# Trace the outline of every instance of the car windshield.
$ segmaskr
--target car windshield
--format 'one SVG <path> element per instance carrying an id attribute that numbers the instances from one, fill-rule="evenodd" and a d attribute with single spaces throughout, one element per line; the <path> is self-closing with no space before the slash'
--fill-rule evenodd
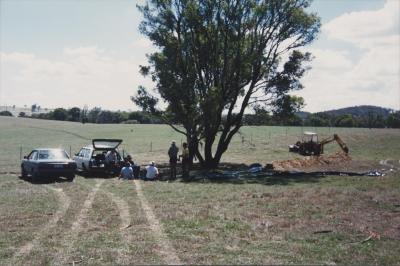
<path id="1" fill-rule="evenodd" d="M 57 159 L 69 159 L 69 158 L 65 151 L 61 150 L 40 150 L 39 155 L 39 160 Z"/>

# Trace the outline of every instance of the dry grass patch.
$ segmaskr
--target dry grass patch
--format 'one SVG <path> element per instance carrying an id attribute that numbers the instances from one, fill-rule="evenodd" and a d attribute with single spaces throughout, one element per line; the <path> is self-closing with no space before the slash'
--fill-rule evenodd
<path id="1" fill-rule="evenodd" d="M 185 263 L 218 263 L 222 264 L 255 263 L 367 263 L 393 263 L 398 261 L 400 252 L 399 224 L 399 196 L 400 184 L 398 175 L 391 175 L 383 179 L 374 177 L 329 177 L 313 182 L 291 183 L 287 185 L 268 186 L 257 184 L 236 185 L 227 183 L 221 184 L 146 183 L 144 187 L 145 194 L 164 226 L 178 254 Z"/>

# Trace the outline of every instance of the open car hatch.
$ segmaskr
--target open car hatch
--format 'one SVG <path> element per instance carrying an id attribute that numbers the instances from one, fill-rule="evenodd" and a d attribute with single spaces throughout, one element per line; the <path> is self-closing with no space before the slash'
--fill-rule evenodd
<path id="1" fill-rule="evenodd" d="M 122 140 L 120 139 L 93 139 L 92 142 L 94 148 L 98 150 L 107 150 L 116 149 L 122 142 Z"/>

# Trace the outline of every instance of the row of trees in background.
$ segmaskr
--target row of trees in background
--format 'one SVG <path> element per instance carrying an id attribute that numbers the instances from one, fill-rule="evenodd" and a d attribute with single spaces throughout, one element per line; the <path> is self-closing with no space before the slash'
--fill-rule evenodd
<path id="1" fill-rule="evenodd" d="M 313 126 L 324 127 L 328 126 L 339 127 L 352 127 L 375 128 L 383 128 L 387 127 L 392 128 L 400 128 L 400 111 L 395 111 L 397 112 L 392 112 L 386 116 L 379 114 L 371 112 L 365 115 L 361 116 L 356 116 L 351 114 L 335 115 L 330 114 L 326 113 L 320 113 L 310 114 L 304 121 L 304 126 Z"/>
<path id="2" fill-rule="evenodd" d="M 371 112 L 365 115 L 359 116 L 348 114 L 344 114 L 338 115 L 321 112 L 310 114 L 302 118 L 298 115 L 294 114 L 283 117 L 282 116 L 267 112 L 263 110 L 255 110 L 255 114 L 249 114 L 245 115 L 243 123 L 246 125 L 260 125 L 283 126 L 301 126 L 324 127 L 351 127 L 374 128 L 400 128 L 400 111 L 394 111 L 385 116 L 381 114 Z"/>
<path id="3" fill-rule="evenodd" d="M 78 107 L 74 107 L 69 109 L 61 108 L 57 108 L 49 112 L 45 113 L 32 113 L 30 118 L 41 119 L 64 121 L 80 122 L 85 123 L 96 123 L 100 124 L 111 123 L 116 124 L 120 123 L 141 124 L 157 124 L 162 123 L 160 119 L 149 114 L 144 112 L 138 111 L 133 112 L 119 111 L 114 111 L 104 110 L 99 107 L 96 107 L 90 110 L 82 109 Z M 23 111 L 18 115 L 21 117 L 28 117 Z"/>
<path id="4" fill-rule="evenodd" d="M 303 117 L 289 110 L 277 112 L 276 110 L 269 112 L 262 108 L 258 109 L 256 107 L 253 114 L 245 114 L 243 120 L 243 125 L 256 126 L 262 125 L 277 126 L 300 126 L 323 127 L 351 127 L 374 128 L 400 128 L 400 111 L 392 111 L 387 115 L 371 112 L 362 115 L 342 114 L 336 115 L 331 113 L 323 112 L 308 114 Z M 113 111 L 103 110 L 98 107 L 88 110 L 81 109 L 77 107 L 74 107 L 69 109 L 59 108 L 53 110 L 47 113 L 36 113 L 29 116 L 30 118 L 77 122 L 90 123 L 118 123 L 141 124 L 161 124 L 165 122 L 158 116 L 149 114 L 148 112 L 142 111 L 127 112 L 125 111 Z M 11 112 L 7 111 L 1 111 L 0 116 L 13 116 Z M 28 117 L 23 111 L 18 115 L 21 117 Z"/>

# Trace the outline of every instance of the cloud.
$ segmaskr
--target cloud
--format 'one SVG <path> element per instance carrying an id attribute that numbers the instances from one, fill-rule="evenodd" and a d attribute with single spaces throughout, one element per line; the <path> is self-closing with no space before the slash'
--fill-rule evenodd
<path id="1" fill-rule="evenodd" d="M 137 57 L 118 59 L 114 52 L 102 50 L 95 46 L 90 47 L 65 48 L 57 60 L 40 57 L 35 54 L 14 52 L 10 53 L 0 52 L 0 85 L 2 89 L 2 103 L 20 105 L 37 103 L 45 107 L 57 107 L 62 106 L 67 107 L 88 105 L 92 106 L 99 106 L 111 109 L 122 109 L 135 108 L 129 97 L 134 94 L 138 85 L 151 85 L 150 81 L 143 78 L 138 72 L 139 62 L 145 60 Z"/>
<path id="2" fill-rule="evenodd" d="M 152 49 L 153 49 L 153 45 L 151 41 L 147 38 L 141 38 L 139 39 L 134 41 L 132 45 L 133 45 L 134 48 L 146 48 L 147 50 Z"/>
<path id="3" fill-rule="evenodd" d="M 400 1 L 387 1 L 382 9 L 371 11 L 365 11 L 346 13 L 330 21 L 322 26 L 322 35 L 329 40 L 324 42 L 332 45 L 324 45 L 324 49 L 318 48 L 310 49 L 316 59 L 312 62 L 312 70 L 302 79 L 305 86 L 304 91 L 295 93 L 304 97 L 309 105 L 307 109 L 311 111 L 317 111 L 349 106 L 368 104 L 400 109 L 400 20 Z M 348 44 L 347 45 L 335 46 L 339 40 Z"/>
<path id="4" fill-rule="evenodd" d="M 362 48 L 373 48 L 377 45 L 392 45 L 396 42 L 398 42 L 398 37 L 400 26 L 400 18 L 399 14 L 400 6 L 400 1 L 396 0 L 388 0 L 382 9 L 374 11 L 365 11 L 346 13 L 329 22 L 322 26 L 322 31 L 328 34 L 328 38 L 342 40 L 351 43 Z"/>

